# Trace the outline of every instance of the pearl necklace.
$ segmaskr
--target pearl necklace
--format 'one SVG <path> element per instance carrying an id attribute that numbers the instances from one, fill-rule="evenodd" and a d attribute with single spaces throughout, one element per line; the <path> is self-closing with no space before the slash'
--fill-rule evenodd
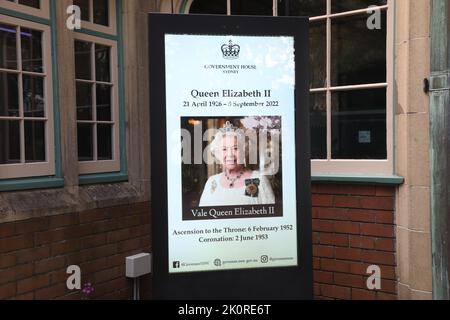
<path id="1" fill-rule="evenodd" d="M 225 175 L 226 179 L 230 182 L 229 185 L 230 188 L 233 188 L 236 181 L 240 179 L 244 174 L 244 173 L 242 170 L 239 175 L 238 174 L 235 178 L 231 178 L 229 177 L 227 172 L 225 170 Z"/>

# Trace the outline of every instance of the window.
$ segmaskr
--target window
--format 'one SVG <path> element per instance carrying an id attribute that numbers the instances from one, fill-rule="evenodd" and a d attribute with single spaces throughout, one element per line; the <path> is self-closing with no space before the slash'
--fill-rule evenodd
<path id="1" fill-rule="evenodd" d="M 119 137 L 117 71 L 117 43 L 111 40 L 103 39 L 82 34 L 77 34 L 75 42 L 76 92 L 77 123 L 78 135 L 78 155 L 81 174 L 115 172 L 120 171 L 120 152 Z"/>
<path id="2" fill-rule="evenodd" d="M 115 11 L 116 11 L 115 0 L 73 0 L 73 4 L 79 6 L 81 10 L 82 27 L 88 29 L 101 32 L 112 34 L 116 34 Z"/>
<path id="3" fill-rule="evenodd" d="M 25 177 L 50 176 L 55 174 L 54 135 L 53 129 L 52 80 L 51 50 L 50 43 L 50 29 L 46 26 L 1 15 L 0 27 L 0 178 L 5 179 Z"/>
<path id="4" fill-rule="evenodd" d="M 252 1 L 223 0 L 212 3 L 206 0 L 194 0 L 189 9 L 191 13 L 232 14 L 249 14 L 289 16 L 308 16 L 310 20 L 310 38 L 311 88 L 310 105 L 311 109 L 312 163 L 313 174 L 334 174 L 389 175 L 394 172 L 393 157 L 393 138 L 392 85 L 393 81 L 392 50 L 393 42 L 392 25 L 393 15 L 389 5 L 391 1 L 383 0 L 275 0 Z M 369 6 L 376 6 L 379 11 L 380 23 L 379 28 L 369 29 L 367 23 L 370 16 L 367 11 Z"/>
<path id="5" fill-rule="evenodd" d="M 3 8 L 11 10 L 16 10 L 21 12 L 27 14 L 44 18 L 49 18 L 49 0 L 0 0 L 0 8 Z"/>

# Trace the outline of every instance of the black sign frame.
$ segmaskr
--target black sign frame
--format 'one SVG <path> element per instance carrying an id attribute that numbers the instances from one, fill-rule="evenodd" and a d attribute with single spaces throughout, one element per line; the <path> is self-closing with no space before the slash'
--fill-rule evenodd
<path id="1" fill-rule="evenodd" d="M 173 15 L 151 13 L 149 17 L 150 100 L 151 152 L 151 187 L 153 274 L 153 295 L 155 299 L 206 299 L 313 299 L 311 189 L 310 137 L 309 116 L 309 50 L 308 41 L 309 23 L 308 18 L 302 17 L 221 16 L 217 15 Z M 297 229 L 298 267 L 269 268 L 202 272 L 181 274 L 169 274 L 168 255 L 168 226 L 167 205 L 168 199 L 167 180 L 166 108 L 165 47 L 165 34 L 231 35 L 242 36 L 289 36 L 294 38 L 296 67 L 295 113 L 296 121 L 296 156 L 295 163 L 297 170 Z"/>

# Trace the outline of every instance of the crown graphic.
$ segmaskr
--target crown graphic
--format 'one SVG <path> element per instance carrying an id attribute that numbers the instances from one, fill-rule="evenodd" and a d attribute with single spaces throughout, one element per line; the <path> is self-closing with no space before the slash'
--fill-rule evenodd
<path id="1" fill-rule="evenodd" d="M 229 44 L 224 44 L 221 48 L 223 55 L 224 58 L 227 59 L 231 60 L 238 59 L 239 57 L 240 49 L 241 49 L 239 45 L 233 44 L 232 39 L 231 41 L 230 39 Z"/>

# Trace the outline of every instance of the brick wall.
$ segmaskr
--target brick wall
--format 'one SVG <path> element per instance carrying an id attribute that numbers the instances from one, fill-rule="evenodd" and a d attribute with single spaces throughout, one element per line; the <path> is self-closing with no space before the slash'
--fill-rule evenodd
<path id="1" fill-rule="evenodd" d="M 314 290 L 317 299 L 397 299 L 395 240 L 394 211 L 395 188 L 370 186 L 328 185 L 312 185 L 313 196 L 312 200 L 313 208 L 313 242 Z M 369 275 L 365 274 L 369 265 L 380 265 L 382 275 L 381 290 L 376 292 L 367 290 L 366 282 Z"/>
<path id="2" fill-rule="evenodd" d="M 149 250 L 151 243 L 150 211 L 149 203 L 135 204 L 38 218 L 17 222 L 0 224 L 0 299 L 81 299 L 80 292 L 69 292 L 66 288 L 66 267 L 73 264 L 80 265 L 82 272 L 82 284 L 91 282 L 95 289 L 92 299 L 130 299 L 132 295 L 132 281 L 125 278 L 124 261 L 126 256 Z M 394 208 L 395 188 L 368 186 L 313 185 L 313 237 L 315 296 L 320 299 L 396 299 L 397 292 L 395 250 Z M 382 274 L 382 288 L 378 293 L 366 289 L 367 267 L 373 264 L 380 265 Z M 142 282 L 142 298 L 151 298 L 150 282 L 148 278 Z"/>
<path id="3" fill-rule="evenodd" d="M 148 252 L 151 245 L 150 208 L 149 203 L 135 204 L 53 216 L 36 218 L 19 222 L 0 224 L 0 299 L 81 299 L 80 292 L 70 292 L 66 287 L 67 274 L 65 269 L 70 265 L 80 265 L 82 273 L 82 284 L 92 283 L 95 291 L 91 297 L 95 299 L 130 299 L 132 295 L 132 281 L 125 278 L 125 257 L 142 252 Z M 141 298 L 151 298 L 150 278 L 142 280 L 141 289 Z"/>

